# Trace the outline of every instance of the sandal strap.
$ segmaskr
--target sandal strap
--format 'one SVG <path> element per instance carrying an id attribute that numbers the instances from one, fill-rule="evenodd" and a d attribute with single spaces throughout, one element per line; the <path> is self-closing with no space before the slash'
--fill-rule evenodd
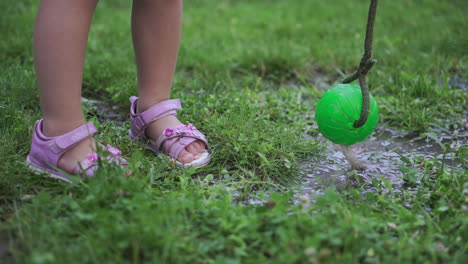
<path id="1" fill-rule="evenodd" d="M 192 124 L 179 126 L 174 129 L 169 128 L 164 131 L 158 138 L 154 144 L 159 152 L 163 152 L 163 145 L 166 143 L 170 145 L 167 151 L 170 156 L 177 159 L 177 158 L 182 150 L 193 142 L 197 140 L 201 141 L 205 144 L 207 149 L 209 149 L 208 143 L 204 135 L 199 131 Z M 175 139 L 177 142 L 173 143 Z"/>
<path id="2" fill-rule="evenodd" d="M 173 159 L 177 159 L 178 158 L 181 151 L 186 147 L 192 143 L 198 140 L 198 139 L 190 137 L 181 137 L 183 138 L 178 137 L 180 138 L 175 138 L 169 139 L 165 141 L 166 144 L 170 144 L 170 148 L 168 152 L 169 156 L 175 158 Z M 178 141 L 174 143 L 172 141 Z"/>
<path id="3" fill-rule="evenodd" d="M 49 143 L 49 148 L 56 154 L 64 152 L 80 142 L 90 137 L 95 134 L 97 130 L 93 123 L 89 122 L 67 133 L 57 137 L 54 137 L 50 145 Z"/>
<path id="4" fill-rule="evenodd" d="M 131 107 L 132 123 L 134 127 L 136 136 L 144 135 L 144 132 L 147 126 L 149 126 L 152 122 L 169 115 L 176 115 L 176 110 L 182 109 L 181 104 L 179 99 L 172 99 L 163 101 L 155 105 L 141 113 L 137 114 L 137 110 L 136 109 L 138 97 L 132 96 L 130 99 L 131 103 Z"/>

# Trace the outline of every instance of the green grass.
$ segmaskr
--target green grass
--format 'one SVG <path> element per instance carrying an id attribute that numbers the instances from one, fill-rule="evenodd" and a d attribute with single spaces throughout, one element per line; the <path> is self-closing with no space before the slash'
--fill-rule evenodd
<path id="1" fill-rule="evenodd" d="M 40 117 L 32 54 L 32 30 L 38 2 L 30 0 L 16 1 L 6 0 L 0 3 L 0 97 L 0 241 L 8 241 L 9 252 L 1 257 L 0 262 L 37 263 L 156 262 L 161 263 L 466 263 L 468 246 L 467 194 L 466 147 L 455 149 L 446 144 L 446 153 L 455 153 L 460 161 L 459 168 L 448 167 L 435 159 L 401 158 L 406 188 L 397 192 L 378 174 L 372 181 L 348 186 L 344 190 L 326 189 L 324 193 L 294 204 L 294 183 L 300 180 L 302 161 L 322 158 L 324 142 L 319 140 L 313 114 L 316 103 L 327 86 L 316 83 L 319 77 L 331 86 L 356 67 L 363 49 L 364 30 L 368 1 L 268 0 L 235 1 L 191 0 L 185 2 L 183 38 L 172 97 L 182 99 L 184 108 L 179 115 L 183 121 L 191 121 L 207 135 L 212 147 L 213 160 L 210 166 L 196 170 L 171 167 L 167 158 L 155 156 L 125 136 L 129 125 L 110 121 L 98 124 L 99 140 L 119 147 L 129 160 L 134 174 L 128 178 L 120 177 L 118 169 L 101 167 L 96 178 L 79 181 L 75 186 L 61 183 L 32 174 L 23 164 L 29 149 L 33 122 Z M 374 51 L 378 63 L 369 75 L 370 88 L 380 105 L 381 125 L 418 133 L 449 133 L 466 125 L 467 91 L 448 85 L 453 78 L 468 79 L 468 36 L 465 32 L 468 8 L 465 1 L 410 0 L 406 1 L 381 1 L 377 17 Z M 82 91 L 87 98 L 107 101 L 125 113 L 130 95 L 136 94 L 136 75 L 129 27 L 130 2 L 122 1 L 101 1 L 96 12 L 90 36 Z M 257 196 L 269 201 L 261 206 L 242 203 L 249 196 Z M 97 122 L 92 107 L 84 107 L 89 119 Z M 376 192 L 364 192 L 369 185 L 374 186 Z"/>

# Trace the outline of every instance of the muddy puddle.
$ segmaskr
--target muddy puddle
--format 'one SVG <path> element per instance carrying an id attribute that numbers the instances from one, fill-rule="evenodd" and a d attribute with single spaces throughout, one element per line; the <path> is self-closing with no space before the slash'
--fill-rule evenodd
<path id="1" fill-rule="evenodd" d="M 435 159 L 444 163 L 448 168 L 465 170 L 466 166 L 461 163 L 454 150 L 468 145 L 468 135 L 465 129 L 464 133 L 451 136 L 417 136 L 406 134 L 400 131 L 386 128 L 378 128 L 374 134 L 365 141 L 351 146 L 350 151 L 366 169 L 361 171 L 357 170 L 351 170 L 351 166 L 346 157 L 341 146 L 324 141 L 327 146 L 324 157 L 307 162 L 304 166 L 307 173 L 303 177 L 304 181 L 300 183 L 300 187 L 297 192 L 298 196 L 316 193 L 320 194 L 325 189 L 332 186 L 338 188 L 356 184 L 360 182 L 364 187 L 365 191 L 376 191 L 371 183 L 373 179 L 386 179 L 391 185 L 394 192 L 400 192 L 404 186 L 402 167 L 419 166 L 415 162 Z"/>

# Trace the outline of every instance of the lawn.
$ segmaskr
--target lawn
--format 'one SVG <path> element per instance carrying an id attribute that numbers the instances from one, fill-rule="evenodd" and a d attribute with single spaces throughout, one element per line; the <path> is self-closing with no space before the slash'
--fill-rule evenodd
<path id="1" fill-rule="evenodd" d="M 41 118 L 32 55 L 32 31 L 39 0 L 1 0 L 0 8 L 0 263 L 368 263 L 468 263 L 468 204 L 467 139 L 438 141 L 437 137 L 467 134 L 468 36 L 468 2 L 461 0 L 421 0 L 379 1 L 373 55 L 378 61 L 368 76 L 371 91 L 379 104 L 380 128 L 392 128 L 414 137 L 425 137 L 457 160 L 449 165 L 436 158 L 401 157 L 402 188 L 395 188 L 382 174 L 342 186 L 328 185 L 313 193 L 301 194 L 305 164 L 313 171 L 315 162 L 325 159 L 330 144 L 320 136 L 314 118 L 315 106 L 323 92 L 355 69 L 362 54 L 368 1 L 270 0 L 189 0 L 184 3 L 183 35 L 172 97 L 181 99 L 184 109 L 178 113 L 182 120 L 192 122 L 208 136 L 213 157 L 209 166 L 199 169 L 175 168 L 167 158 L 156 156 L 128 138 L 128 98 L 136 93 L 136 75 L 130 32 L 130 1 L 102 0 L 97 8 L 89 38 L 83 84 L 84 110 L 88 119 L 98 126 L 100 141 L 119 147 L 130 162 L 132 177 L 121 177 L 119 169 L 101 166 L 95 179 L 79 179 L 72 185 L 33 174 L 24 164 L 29 148 L 34 121 Z M 351 177 L 357 172 L 344 170 L 335 173 Z"/>

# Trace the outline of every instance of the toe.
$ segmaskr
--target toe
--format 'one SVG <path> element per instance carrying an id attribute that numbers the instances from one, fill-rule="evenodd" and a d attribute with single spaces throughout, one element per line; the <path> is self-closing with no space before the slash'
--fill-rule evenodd
<path id="1" fill-rule="evenodd" d="M 196 142 L 192 143 L 185 148 L 186 151 L 191 153 L 193 155 L 197 155 L 199 152 L 198 148 L 197 150 L 197 145 L 194 143 Z"/>
<path id="2" fill-rule="evenodd" d="M 201 141 L 199 140 L 195 142 L 196 149 L 199 154 L 200 152 L 200 154 L 204 152 L 205 148 L 205 144 Z"/>
<path id="3" fill-rule="evenodd" d="M 193 159 L 198 159 L 202 153 L 203 153 L 205 148 L 203 143 L 199 140 L 192 143 L 188 146 L 185 149 L 185 150 L 193 155 Z"/>
<path id="4" fill-rule="evenodd" d="M 193 161 L 194 160 L 194 156 L 193 154 L 189 152 L 184 149 L 179 153 L 178 160 L 184 163 L 189 163 Z"/>

